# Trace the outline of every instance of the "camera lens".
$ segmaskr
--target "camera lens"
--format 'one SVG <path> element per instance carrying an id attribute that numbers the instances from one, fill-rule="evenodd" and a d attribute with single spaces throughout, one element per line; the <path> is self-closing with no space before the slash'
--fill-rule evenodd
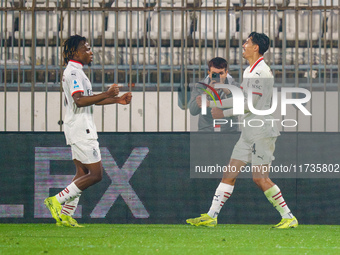
<path id="1" fill-rule="evenodd" d="M 220 81 L 220 74 L 216 73 L 213 73 L 212 75 L 212 79 L 216 81 Z"/>

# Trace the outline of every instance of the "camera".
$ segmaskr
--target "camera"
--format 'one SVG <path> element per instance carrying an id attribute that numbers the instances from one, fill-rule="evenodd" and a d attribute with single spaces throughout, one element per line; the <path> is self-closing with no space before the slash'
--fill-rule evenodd
<path id="1" fill-rule="evenodd" d="M 220 82 L 220 74 L 216 73 L 212 73 L 212 80 L 215 80 L 216 82 Z"/>

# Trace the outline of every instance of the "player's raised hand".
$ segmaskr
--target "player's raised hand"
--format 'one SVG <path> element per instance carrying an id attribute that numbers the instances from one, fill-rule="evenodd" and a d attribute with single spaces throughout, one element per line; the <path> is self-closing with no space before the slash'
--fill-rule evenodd
<path id="1" fill-rule="evenodd" d="M 213 119 L 219 119 L 224 118 L 223 110 L 219 108 L 215 107 L 213 108 L 212 108 L 211 112 Z"/>
<path id="2" fill-rule="evenodd" d="M 119 88 L 117 84 L 112 84 L 114 85 L 109 86 L 107 93 L 110 95 L 108 96 L 114 97 L 118 95 L 119 93 Z"/>
<path id="3" fill-rule="evenodd" d="M 130 104 L 132 97 L 132 96 L 131 92 L 129 92 L 124 94 L 119 98 L 119 102 L 117 103 L 125 105 Z"/>

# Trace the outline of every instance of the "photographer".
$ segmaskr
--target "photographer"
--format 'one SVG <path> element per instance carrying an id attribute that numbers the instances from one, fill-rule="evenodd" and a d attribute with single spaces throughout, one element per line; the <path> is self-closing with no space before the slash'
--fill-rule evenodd
<path id="1" fill-rule="evenodd" d="M 199 114 L 198 127 L 198 131 L 207 131 L 214 132 L 213 120 L 210 109 L 207 109 L 206 115 L 201 115 L 202 99 L 202 94 L 205 93 L 203 89 L 208 90 L 213 95 L 215 100 L 219 101 L 216 95 L 206 86 L 200 83 L 196 83 L 192 89 L 191 93 L 191 97 L 188 105 L 191 115 L 195 116 Z M 209 61 L 208 66 L 209 68 L 208 72 L 208 76 L 201 82 L 214 88 L 216 83 L 235 84 L 234 79 L 229 75 L 227 70 L 228 62 L 224 59 L 219 57 L 215 57 Z M 231 117 L 226 119 L 228 120 L 228 124 L 223 125 L 215 131 L 227 132 L 232 131 L 237 131 L 237 126 L 230 127 L 230 120 L 237 122 L 237 117 Z M 221 99 L 232 97 L 232 95 L 228 89 L 216 89 L 217 92 Z M 207 94 L 207 100 L 213 100 L 210 95 Z"/>

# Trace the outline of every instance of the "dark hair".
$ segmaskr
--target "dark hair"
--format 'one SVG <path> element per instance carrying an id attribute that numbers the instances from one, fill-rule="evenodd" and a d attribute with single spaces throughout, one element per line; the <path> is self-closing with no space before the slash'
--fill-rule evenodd
<path id="1" fill-rule="evenodd" d="M 64 64 L 67 64 L 73 57 L 79 46 L 80 42 L 86 42 L 86 38 L 79 35 L 73 35 L 65 41 L 63 46 L 64 46 L 63 56 L 64 58 Z"/>
<path id="2" fill-rule="evenodd" d="M 218 69 L 223 69 L 227 70 L 228 64 L 228 63 L 224 58 L 218 57 L 216 57 L 212 59 L 208 62 L 209 72 L 212 66 L 213 67 L 214 67 Z"/>
<path id="3" fill-rule="evenodd" d="M 252 41 L 254 45 L 255 44 L 259 46 L 259 54 L 263 55 L 267 50 L 268 50 L 270 41 L 268 37 L 268 36 L 263 33 L 252 32 L 248 37 L 249 39 L 250 37 Z"/>

